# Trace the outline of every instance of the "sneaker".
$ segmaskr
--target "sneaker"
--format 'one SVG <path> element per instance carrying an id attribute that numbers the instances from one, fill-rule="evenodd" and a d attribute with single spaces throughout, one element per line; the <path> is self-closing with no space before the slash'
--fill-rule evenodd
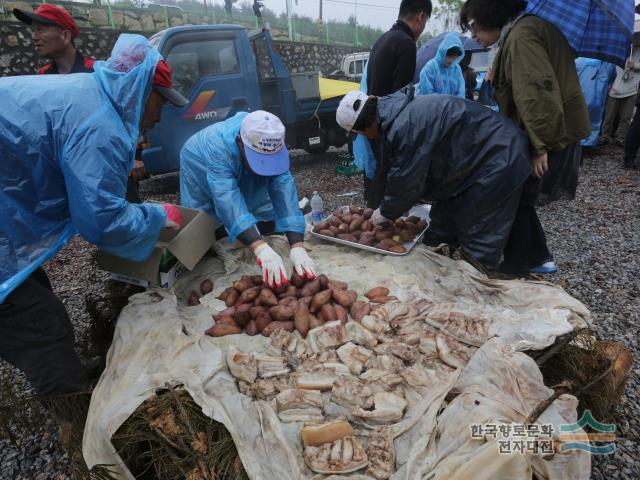
<path id="1" fill-rule="evenodd" d="M 552 260 L 543 263 L 539 266 L 530 269 L 528 272 L 538 274 L 546 274 L 557 273 L 558 269 L 554 261 Z"/>

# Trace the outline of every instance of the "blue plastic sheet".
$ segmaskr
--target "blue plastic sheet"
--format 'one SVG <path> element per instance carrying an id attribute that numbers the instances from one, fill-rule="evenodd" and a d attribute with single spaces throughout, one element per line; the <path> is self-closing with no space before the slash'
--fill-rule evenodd
<path id="1" fill-rule="evenodd" d="M 600 133 L 605 112 L 605 108 L 608 95 L 609 86 L 615 77 L 616 70 L 614 65 L 600 60 L 580 57 L 576 61 L 576 66 L 580 82 L 588 108 L 592 131 L 591 135 L 587 138 L 581 141 L 581 146 L 594 147 L 598 145 Z"/>
<path id="2" fill-rule="evenodd" d="M 125 201 L 127 177 L 133 163 L 143 109 L 149 94 L 155 67 L 161 56 L 143 36 L 123 34 L 119 38 L 108 61 L 94 63 L 94 74 L 24 76 L 0 78 L 0 207 L 2 214 L 0 225 L 0 303 L 41 264 L 54 255 L 77 233 L 90 242 L 110 253 L 138 261 L 144 260 L 149 256 L 166 221 L 166 215 L 161 205 L 144 204 L 136 206 Z"/>
<path id="3" fill-rule="evenodd" d="M 193 135 L 185 144 L 181 151 L 180 166 L 180 184 L 181 202 L 183 206 L 204 211 L 223 224 L 229 236 L 229 242 L 235 242 L 238 235 L 260 221 L 275 221 L 277 232 L 295 232 L 304 233 L 305 221 L 298 204 L 297 193 L 294 180 L 290 172 L 274 176 L 260 176 L 246 170 L 236 141 L 246 112 L 239 112 L 234 117 L 207 127 Z"/>
<path id="4" fill-rule="evenodd" d="M 465 83 L 461 68 L 459 64 L 464 57 L 465 51 L 461 39 L 457 33 L 451 32 L 443 39 L 438 48 L 436 56 L 425 64 L 420 73 L 420 79 L 417 91 L 419 95 L 442 94 L 457 96 L 462 98 L 466 97 Z M 461 51 L 461 55 L 454 60 L 449 66 L 444 65 L 447 51 L 452 48 L 457 48 Z"/>

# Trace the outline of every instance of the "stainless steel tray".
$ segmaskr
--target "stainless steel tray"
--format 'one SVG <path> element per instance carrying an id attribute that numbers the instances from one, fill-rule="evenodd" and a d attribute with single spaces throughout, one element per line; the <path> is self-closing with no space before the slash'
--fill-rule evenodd
<path id="1" fill-rule="evenodd" d="M 343 240 L 335 237 L 331 237 L 317 233 L 312 230 L 311 235 L 320 239 L 339 244 L 384 255 L 403 256 L 409 254 L 411 250 L 422 238 L 429 225 L 430 216 L 429 216 L 431 205 L 427 204 L 421 204 L 413 207 L 409 212 L 409 216 L 417 216 L 426 221 L 428 225 L 420 232 L 419 232 L 412 242 L 407 242 L 402 245 L 407 250 L 403 253 L 396 253 L 357 243 Z M 346 206 L 342 207 L 344 214 L 349 207 Z M 330 219 L 332 215 L 325 219 L 326 220 Z"/>

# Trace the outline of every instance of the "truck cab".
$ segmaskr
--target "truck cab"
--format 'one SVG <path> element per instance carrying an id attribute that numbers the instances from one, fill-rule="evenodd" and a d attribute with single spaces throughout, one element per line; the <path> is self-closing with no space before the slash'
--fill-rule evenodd
<path id="1" fill-rule="evenodd" d="M 163 108 L 161 122 L 147 133 L 147 147 L 141 153 L 147 172 L 157 174 L 179 170 L 179 152 L 188 138 L 198 131 L 214 123 L 222 121 L 241 111 L 266 110 L 280 117 L 287 130 L 286 142 L 289 148 L 302 148 L 312 152 L 324 151 L 330 146 L 342 146 L 348 141 L 347 134 L 335 123 L 335 114 L 340 98 L 321 100 L 318 84 L 318 75 L 314 73 L 291 75 L 273 46 L 269 32 L 265 30 L 248 34 L 243 27 L 234 25 L 202 25 L 170 28 L 154 35 L 149 41 L 158 49 L 172 69 L 175 88 L 190 101 L 186 107 L 167 105 Z"/>

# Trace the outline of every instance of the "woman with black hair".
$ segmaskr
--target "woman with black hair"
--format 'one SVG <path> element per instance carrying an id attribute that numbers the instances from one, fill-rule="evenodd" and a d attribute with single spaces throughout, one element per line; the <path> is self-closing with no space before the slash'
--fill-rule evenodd
<path id="1" fill-rule="evenodd" d="M 539 193 L 545 193 L 552 199 L 558 198 L 561 189 L 569 189 L 569 195 L 574 196 L 578 181 L 579 159 L 579 141 L 591 135 L 588 112 L 576 71 L 574 53 L 560 30 L 551 23 L 539 17 L 526 13 L 527 2 L 522 0 L 466 0 L 461 12 L 460 23 L 463 31 L 470 31 L 475 39 L 487 47 L 497 43 L 499 47 L 492 69 L 496 100 L 502 113 L 521 126 L 528 136 L 531 146 L 531 161 L 533 176 L 526 184 L 509 239 L 505 248 L 502 270 L 511 273 L 552 273 L 558 270 L 546 243 L 546 237 L 534 208 Z"/>
<path id="2" fill-rule="evenodd" d="M 415 96 L 411 87 L 385 97 L 370 96 L 360 91 L 350 92 L 341 100 L 335 119 L 346 131 L 358 133 L 380 144 L 389 160 L 389 169 L 385 176 L 383 200 L 371 218 L 376 227 L 402 216 L 423 196 L 432 200 L 431 221 L 423 241 L 429 246 L 436 247 L 442 243 L 461 248 L 464 257 L 476 266 L 489 272 L 496 270 L 514 218 L 524 183 L 531 173 L 529 161 L 529 145 L 525 135 L 513 122 L 477 103 L 446 95 Z"/>

